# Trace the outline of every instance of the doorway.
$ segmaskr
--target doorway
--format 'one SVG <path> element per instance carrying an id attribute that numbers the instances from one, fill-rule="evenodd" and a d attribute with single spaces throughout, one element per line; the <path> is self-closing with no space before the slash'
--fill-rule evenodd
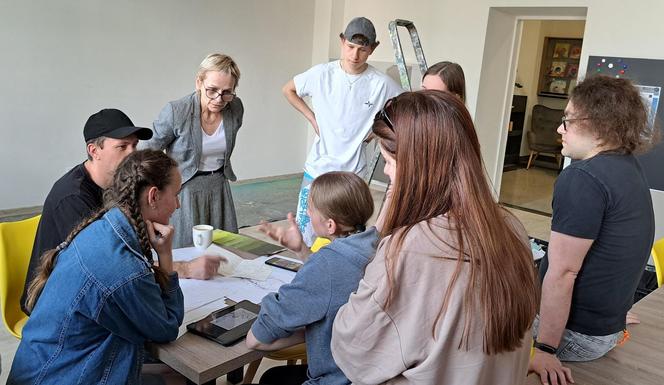
<path id="1" fill-rule="evenodd" d="M 554 183 L 561 168 L 560 138 L 555 132 L 567 102 L 567 97 L 576 83 L 576 77 L 578 73 L 585 26 L 585 20 L 528 19 L 519 21 L 521 34 L 517 60 L 513 69 L 515 77 L 504 157 L 499 200 L 505 206 L 551 217 L 551 204 Z"/>

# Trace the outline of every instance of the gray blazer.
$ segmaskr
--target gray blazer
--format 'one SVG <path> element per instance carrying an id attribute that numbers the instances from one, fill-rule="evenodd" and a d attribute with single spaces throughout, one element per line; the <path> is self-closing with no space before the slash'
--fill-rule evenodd
<path id="1" fill-rule="evenodd" d="M 200 123 L 200 95 L 195 92 L 178 100 L 169 102 L 161 111 L 153 124 L 153 137 L 147 141 L 141 141 L 139 147 L 161 150 L 165 149 L 167 154 L 177 161 L 184 183 L 193 177 L 198 170 L 202 149 L 202 129 Z M 226 149 L 224 165 L 224 175 L 228 180 L 233 181 L 237 179 L 232 167 L 230 158 L 234 147 L 237 134 L 242 124 L 244 108 L 240 98 L 236 97 L 222 110 L 226 140 Z"/>

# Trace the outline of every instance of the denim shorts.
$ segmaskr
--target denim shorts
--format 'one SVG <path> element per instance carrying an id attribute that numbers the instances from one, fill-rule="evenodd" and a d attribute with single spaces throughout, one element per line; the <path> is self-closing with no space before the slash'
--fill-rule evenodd
<path id="1" fill-rule="evenodd" d="M 298 202 L 296 216 L 296 221 L 301 232 L 305 243 L 310 248 L 316 237 L 309 217 L 307 213 L 309 191 L 314 178 L 305 172 L 303 178 L 298 198 Z"/>
<path id="2" fill-rule="evenodd" d="M 617 344 L 623 337 L 624 332 L 620 331 L 616 333 L 604 336 L 593 336 L 582 334 L 565 328 L 556 355 L 560 361 L 590 361 L 602 357 L 617 345 Z M 537 338 L 539 322 L 539 314 L 535 319 L 533 325 L 533 338 Z"/>

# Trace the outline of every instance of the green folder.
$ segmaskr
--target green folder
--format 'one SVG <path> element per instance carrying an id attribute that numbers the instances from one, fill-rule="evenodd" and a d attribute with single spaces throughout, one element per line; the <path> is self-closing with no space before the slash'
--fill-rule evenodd
<path id="1" fill-rule="evenodd" d="M 279 245 L 272 244 L 267 242 L 243 235 L 216 229 L 213 233 L 213 242 L 219 245 L 251 253 L 259 256 L 266 255 L 271 255 L 286 249 Z"/>

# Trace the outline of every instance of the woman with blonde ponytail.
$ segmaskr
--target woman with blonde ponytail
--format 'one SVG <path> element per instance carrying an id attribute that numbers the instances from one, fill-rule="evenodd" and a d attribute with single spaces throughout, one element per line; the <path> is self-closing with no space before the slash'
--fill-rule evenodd
<path id="1" fill-rule="evenodd" d="M 184 314 L 183 297 L 172 262 L 172 242 L 174 228 L 168 225 L 170 216 L 179 206 L 178 193 L 181 187 L 181 178 L 175 161 L 160 151 L 145 150 L 132 153 L 117 167 L 112 186 L 105 192 L 103 208 L 78 225 L 58 248 L 44 254 L 36 277 L 29 286 L 27 306 L 33 311 L 23 330 L 23 335 L 8 378 L 8 384 L 121 383 L 139 383 L 145 341 L 166 342 L 176 339 Z M 153 259 L 152 248 L 158 254 L 158 267 Z"/>

